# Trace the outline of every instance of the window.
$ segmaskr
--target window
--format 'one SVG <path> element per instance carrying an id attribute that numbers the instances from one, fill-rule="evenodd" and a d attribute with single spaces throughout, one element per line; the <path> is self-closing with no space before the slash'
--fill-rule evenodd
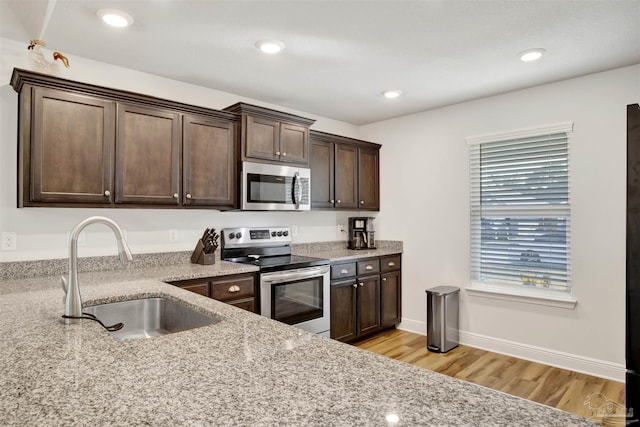
<path id="1" fill-rule="evenodd" d="M 470 157 L 471 191 L 471 282 L 479 285 L 486 284 L 532 294 L 539 292 L 566 296 L 571 293 L 569 150 L 568 137 L 573 125 L 568 124 L 503 135 L 498 135 L 468 139 Z"/>

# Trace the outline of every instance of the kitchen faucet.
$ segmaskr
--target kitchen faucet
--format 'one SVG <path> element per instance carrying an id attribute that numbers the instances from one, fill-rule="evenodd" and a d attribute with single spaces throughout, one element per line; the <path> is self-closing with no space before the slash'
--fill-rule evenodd
<path id="1" fill-rule="evenodd" d="M 64 301 L 64 323 L 69 324 L 77 322 L 82 316 L 82 302 L 80 294 L 79 287 L 77 267 L 78 237 L 82 230 L 87 226 L 94 223 L 99 223 L 107 225 L 112 229 L 116 237 L 120 259 L 124 264 L 133 260 L 132 255 L 121 230 L 117 224 L 112 220 L 108 218 L 99 216 L 94 216 L 85 219 L 76 225 L 70 233 L 69 242 L 69 272 L 68 281 L 62 276 L 62 284 L 66 293 Z"/>

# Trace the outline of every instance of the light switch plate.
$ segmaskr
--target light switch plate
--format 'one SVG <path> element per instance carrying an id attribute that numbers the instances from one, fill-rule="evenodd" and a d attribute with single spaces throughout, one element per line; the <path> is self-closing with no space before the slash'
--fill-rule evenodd
<path id="1" fill-rule="evenodd" d="M 17 248 L 17 232 L 1 232 L 1 249 L 7 251 L 15 251 Z"/>

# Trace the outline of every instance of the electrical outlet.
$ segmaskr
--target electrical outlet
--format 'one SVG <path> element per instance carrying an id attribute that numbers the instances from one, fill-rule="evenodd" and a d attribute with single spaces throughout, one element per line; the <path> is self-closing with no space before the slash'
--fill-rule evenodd
<path id="1" fill-rule="evenodd" d="M 8 251 L 15 251 L 17 248 L 17 233 L 13 232 L 1 232 L 1 249 Z"/>
<path id="2" fill-rule="evenodd" d="M 298 229 L 296 225 L 292 225 L 291 228 L 291 234 L 292 238 L 293 236 L 297 236 L 298 232 Z"/>
<path id="3" fill-rule="evenodd" d="M 178 242 L 179 238 L 179 234 L 178 230 L 174 229 L 170 229 L 169 232 L 169 242 L 176 243 L 174 242 Z"/>

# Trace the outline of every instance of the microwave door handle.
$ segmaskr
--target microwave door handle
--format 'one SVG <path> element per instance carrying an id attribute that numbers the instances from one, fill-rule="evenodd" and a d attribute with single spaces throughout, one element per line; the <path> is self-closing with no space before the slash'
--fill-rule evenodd
<path id="1" fill-rule="evenodd" d="M 297 172 L 294 173 L 293 182 L 293 202 L 297 210 L 300 207 L 301 193 L 301 191 L 300 174 Z"/>

